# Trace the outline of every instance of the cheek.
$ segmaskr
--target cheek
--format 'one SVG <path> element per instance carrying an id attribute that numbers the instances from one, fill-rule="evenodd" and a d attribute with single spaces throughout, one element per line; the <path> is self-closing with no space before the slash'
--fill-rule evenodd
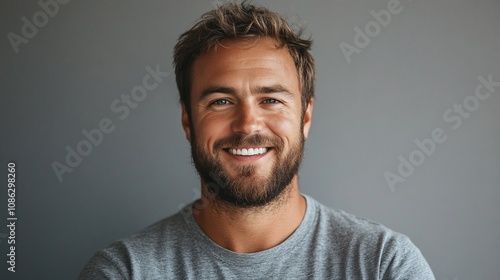
<path id="1" fill-rule="evenodd" d="M 202 116 L 199 121 L 195 125 L 196 137 L 198 144 L 203 146 L 207 146 L 207 148 L 213 148 L 214 142 L 219 139 L 225 137 L 229 128 L 228 118 L 226 118 L 219 116 Z"/>
<path id="2" fill-rule="evenodd" d="M 274 134 L 283 140 L 285 145 L 290 146 L 292 142 L 296 142 L 300 137 L 301 130 L 300 129 L 300 123 L 301 119 L 294 116 L 280 116 L 282 117 L 270 118 L 268 122 L 268 125 L 273 134 Z"/>

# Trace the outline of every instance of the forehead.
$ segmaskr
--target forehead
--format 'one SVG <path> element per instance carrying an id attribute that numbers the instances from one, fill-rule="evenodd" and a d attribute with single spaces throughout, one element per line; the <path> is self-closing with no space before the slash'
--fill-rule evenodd
<path id="1" fill-rule="evenodd" d="M 197 58 L 193 64 L 192 71 L 192 89 L 195 94 L 198 86 L 219 82 L 232 79 L 236 77 L 241 78 L 247 82 L 258 81 L 262 82 L 273 79 L 285 83 L 292 84 L 291 87 L 298 87 L 298 73 L 291 55 L 286 47 L 279 47 L 275 40 L 267 37 L 258 38 L 254 38 L 246 40 L 224 40 L 216 47 L 201 55 Z"/>

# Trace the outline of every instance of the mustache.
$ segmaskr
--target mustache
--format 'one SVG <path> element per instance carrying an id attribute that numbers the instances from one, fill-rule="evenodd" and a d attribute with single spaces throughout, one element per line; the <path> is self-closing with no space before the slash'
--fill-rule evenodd
<path id="1" fill-rule="evenodd" d="M 250 145 L 257 146 L 272 147 L 278 150 L 282 150 L 283 144 L 282 140 L 276 136 L 266 136 L 259 134 L 255 134 L 247 136 L 239 134 L 235 134 L 228 137 L 217 140 L 214 144 L 214 149 L 219 150 L 223 148 Z"/>

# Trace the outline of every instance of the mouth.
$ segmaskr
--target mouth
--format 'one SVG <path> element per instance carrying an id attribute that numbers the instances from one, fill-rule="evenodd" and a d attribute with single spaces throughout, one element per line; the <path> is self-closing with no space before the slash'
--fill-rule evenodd
<path id="1" fill-rule="evenodd" d="M 232 155 L 243 156 L 252 156 L 263 155 L 269 152 L 272 149 L 269 147 L 258 147 L 244 148 L 240 148 L 234 147 L 236 148 L 229 148 L 223 149 L 227 152 Z"/>

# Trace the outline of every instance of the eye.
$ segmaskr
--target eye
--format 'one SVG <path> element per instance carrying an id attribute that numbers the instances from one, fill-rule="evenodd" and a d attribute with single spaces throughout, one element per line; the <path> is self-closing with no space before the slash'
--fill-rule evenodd
<path id="1" fill-rule="evenodd" d="M 210 105 L 220 106 L 223 105 L 227 105 L 231 103 L 226 99 L 219 99 L 217 100 L 216 100 L 210 103 Z"/>
<path id="2" fill-rule="evenodd" d="M 269 104 L 278 104 L 282 102 L 276 99 L 268 98 L 269 99 L 265 99 L 264 102 L 264 103 Z"/>

